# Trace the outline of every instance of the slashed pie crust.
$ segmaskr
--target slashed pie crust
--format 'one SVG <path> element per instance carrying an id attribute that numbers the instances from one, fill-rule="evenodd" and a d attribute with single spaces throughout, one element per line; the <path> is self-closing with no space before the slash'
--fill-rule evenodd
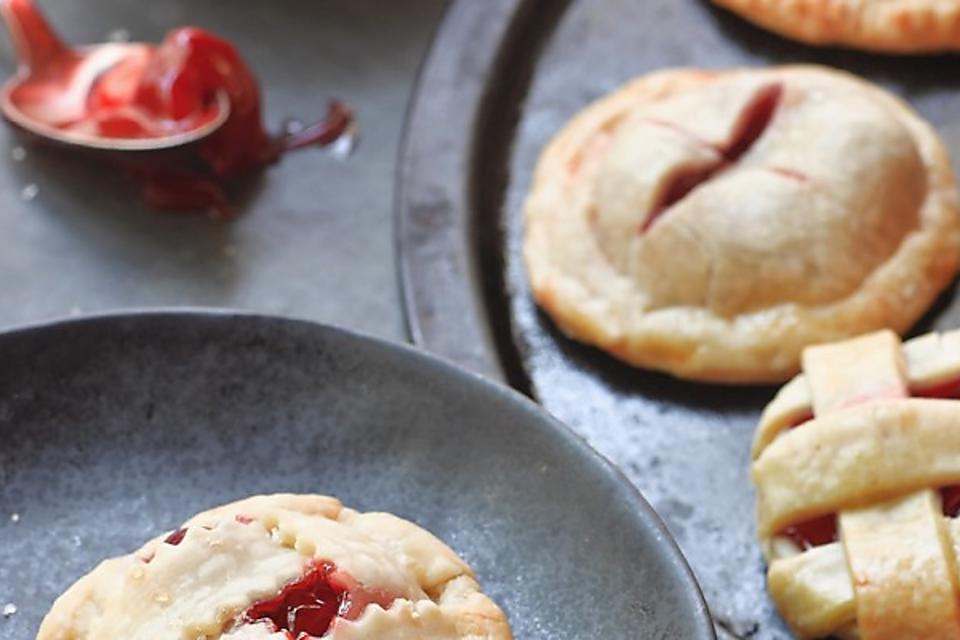
<path id="1" fill-rule="evenodd" d="M 917 320 L 956 273 L 960 259 L 960 206 L 948 154 L 935 132 L 904 103 L 878 87 L 846 73 L 814 66 L 792 66 L 757 70 L 669 70 L 642 77 L 585 108 L 554 137 L 541 156 L 525 206 L 524 256 L 535 299 L 567 335 L 602 349 L 633 365 L 665 371 L 682 378 L 733 383 L 782 381 L 797 372 L 802 348 L 883 328 L 904 332 Z"/>
<path id="2" fill-rule="evenodd" d="M 929 53 L 960 50 L 960 3 L 955 0 L 713 0 L 718 4 L 765 28 L 784 36 L 814 45 L 839 45 L 880 52 L 899 53 Z"/>
<path id="3" fill-rule="evenodd" d="M 36 640 L 300 640 L 317 637 L 333 640 L 509 640 L 512 634 L 502 611 L 480 591 L 471 569 L 447 546 L 418 526 L 387 513 L 359 513 L 343 507 L 337 499 L 311 495 L 259 496 L 217 508 L 194 517 L 175 533 L 152 540 L 134 554 L 106 561 L 60 596 L 43 623 Z M 283 625 L 289 616 L 320 614 L 299 608 L 305 599 L 295 593 L 298 582 L 319 575 L 322 589 L 330 589 L 324 579 L 343 593 L 331 606 L 340 608 L 325 634 L 299 635 L 293 627 L 283 628 L 265 617 L 272 611 Z"/>

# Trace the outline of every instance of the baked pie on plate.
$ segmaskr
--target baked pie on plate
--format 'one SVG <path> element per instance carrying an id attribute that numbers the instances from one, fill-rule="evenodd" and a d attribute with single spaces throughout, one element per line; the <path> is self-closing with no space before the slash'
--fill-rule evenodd
<path id="1" fill-rule="evenodd" d="M 639 78 L 586 108 L 555 136 L 541 156 L 525 206 L 524 256 L 535 299 L 565 333 L 633 364 L 696 380 L 727 382 L 780 382 L 797 372 L 802 348 L 888 327 L 902 333 L 917 320 L 956 273 L 960 259 L 960 205 L 947 151 L 932 128 L 905 104 L 882 89 L 847 73 L 814 66 L 792 66 L 757 70 L 709 71 L 686 69 L 664 71 Z"/>
<path id="2" fill-rule="evenodd" d="M 927 335 L 902 344 L 892 332 L 885 331 L 840 343 L 809 348 L 803 355 L 803 374 L 786 385 L 764 412 L 754 441 L 752 475 L 757 489 L 757 532 L 768 564 L 768 589 L 783 616 L 799 638 L 839 637 L 866 640 L 930 640 L 960 638 L 960 600 L 958 596 L 960 514 L 960 331 Z"/>
<path id="3" fill-rule="evenodd" d="M 509 640 L 511 633 L 503 612 L 481 592 L 470 568 L 438 539 L 412 523 L 385 513 L 356 513 L 332 498 L 309 495 L 257 496 L 197 515 L 177 531 L 153 540 L 134 554 L 106 561 L 60 596 L 43 623 L 36 640 L 310 640 L 323 637 L 332 640 Z"/>
<path id="4" fill-rule="evenodd" d="M 960 50 L 960 3 L 955 0 L 713 0 L 716 4 L 731 9 L 754 23 L 787 37 L 817 45 L 841 45 L 868 50 L 895 53 L 925 53 Z"/>

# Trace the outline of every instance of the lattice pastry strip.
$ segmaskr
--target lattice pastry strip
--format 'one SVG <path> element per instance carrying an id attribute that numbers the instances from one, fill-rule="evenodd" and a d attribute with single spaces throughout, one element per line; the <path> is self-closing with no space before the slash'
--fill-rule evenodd
<path id="1" fill-rule="evenodd" d="M 914 339 L 902 345 L 902 359 L 906 368 L 906 376 L 911 395 L 919 397 L 945 397 L 956 396 L 960 390 L 960 329 L 942 334 L 932 333 Z M 808 377 L 802 373 L 785 385 L 763 412 L 753 445 L 754 459 L 781 432 L 813 417 L 813 395 Z M 899 345 L 899 339 L 892 333 L 882 332 L 866 337 L 886 341 L 895 340 Z M 864 345 L 862 337 L 849 342 L 853 344 Z"/>
<path id="2" fill-rule="evenodd" d="M 844 547 L 856 590 L 858 627 L 862 638 L 904 640 L 908 638 L 955 638 L 960 634 L 956 582 L 956 566 L 951 543 L 946 538 L 946 530 L 939 495 L 928 489 L 873 506 L 844 512 L 839 515 Z"/>
<path id="3" fill-rule="evenodd" d="M 804 353 L 804 373 L 785 387 L 764 414 L 755 442 L 753 476 L 757 489 L 758 534 L 769 563 L 768 583 L 771 595 L 797 635 L 804 638 L 835 636 L 873 640 L 928 640 L 960 638 L 960 602 L 958 598 L 956 549 L 960 546 L 960 527 L 953 518 L 960 474 L 960 403 L 946 398 L 960 396 L 960 333 L 926 336 L 903 346 L 893 333 L 883 332 L 837 344 L 811 348 Z M 936 398 L 910 398 L 923 392 Z"/>

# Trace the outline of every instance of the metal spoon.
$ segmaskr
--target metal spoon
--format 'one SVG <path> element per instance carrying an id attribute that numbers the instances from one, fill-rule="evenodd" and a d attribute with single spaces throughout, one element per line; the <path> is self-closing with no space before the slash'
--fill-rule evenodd
<path id="1" fill-rule="evenodd" d="M 216 95 L 215 116 L 197 128 L 161 137 L 139 138 L 117 138 L 58 128 L 23 111 L 13 99 L 14 93 L 39 78 L 56 76 L 59 67 L 63 70 L 65 62 L 69 64 L 70 81 L 56 99 L 82 111 L 88 97 L 98 78 L 132 55 L 140 54 L 152 45 L 144 43 L 105 43 L 73 48 L 64 43 L 36 9 L 32 0 L 0 0 L 0 15 L 10 34 L 19 60 L 19 69 L 17 75 L 0 87 L 0 112 L 10 122 L 24 131 L 56 144 L 102 151 L 150 151 L 168 149 L 189 144 L 207 137 L 222 126 L 230 114 L 230 100 L 224 91 Z"/>

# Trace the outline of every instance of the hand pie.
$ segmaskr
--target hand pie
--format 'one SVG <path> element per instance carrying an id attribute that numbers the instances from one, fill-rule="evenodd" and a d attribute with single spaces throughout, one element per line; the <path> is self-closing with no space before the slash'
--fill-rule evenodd
<path id="1" fill-rule="evenodd" d="M 106 561 L 60 596 L 43 623 L 36 640 L 310 640 L 318 638 L 333 640 L 509 640 L 512 636 L 503 613 L 478 587 L 470 568 L 437 538 L 411 523 L 385 513 L 359 513 L 345 508 L 335 499 L 318 496 L 279 495 L 254 497 L 195 516 L 178 531 L 152 541 L 133 554 Z"/>
<path id="2" fill-rule="evenodd" d="M 929 335 L 901 344 L 895 333 L 884 331 L 845 342 L 808 348 L 803 355 L 803 374 L 787 384 L 765 410 L 754 442 L 752 474 L 757 490 L 757 532 L 768 562 L 768 588 L 781 613 L 799 638 L 837 637 L 864 640 L 932 640 L 960 638 L 960 606 L 956 549 L 960 547 L 960 338 L 960 331 Z"/>
<path id="3" fill-rule="evenodd" d="M 586 108 L 560 131 L 542 153 L 525 206 L 525 260 L 535 299 L 567 335 L 600 348 L 629 363 L 696 380 L 727 382 L 780 382 L 797 372 L 802 348 L 884 328 L 908 330 L 955 275 L 960 261 L 960 206 L 948 154 L 934 131 L 902 102 L 881 89 L 848 74 L 819 67 L 795 66 L 761 70 L 711 71 L 673 70 L 642 77 Z"/>
<path id="4" fill-rule="evenodd" d="M 713 0 L 717 4 L 727 8 L 761 26 L 784 36 L 815 45 L 839 45 L 880 52 L 901 53 L 927 53 L 960 50 L 960 3 L 955 0 Z"/>

